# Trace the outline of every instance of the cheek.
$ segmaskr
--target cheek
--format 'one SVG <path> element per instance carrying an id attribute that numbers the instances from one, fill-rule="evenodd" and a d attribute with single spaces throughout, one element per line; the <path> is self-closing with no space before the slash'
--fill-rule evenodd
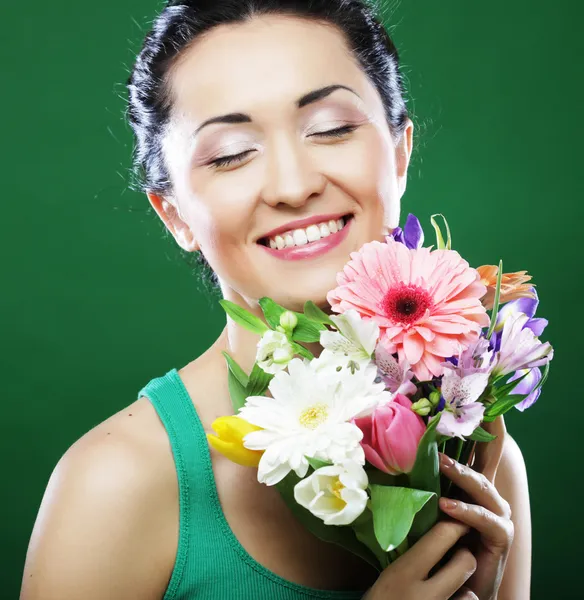
<path id="1" fill-rule="evenodd" d="M 217 252 L 231 249 L 233 245 L 239 244 L 249 228 L 249 224 L 252 218 L 254 202 L 248 197 L 242 196 L 241 190 L 247 190 L 236 177 L 227 177 L 222 181 L 218 181 L 202 190 L 198 190 L 196 197 L 202 199 L 194 202 L 190 218 L 194 232 L 205 250 Z"/>
<path id="2" fill-rule="evenodd" d="M 335 181 L 348 195 L 356 200 L 362 210 L 368 214 L 373 221 L 381 219 L 386 223 L 395 219 L 396 211 L 399 219 L 399 195 L 397 181 L 395 174 L 394 153 L 392 144 L 377 132 L 368 133 L 348 144 L 344 150 L 340 150 L 335 157 L 334 170 Z"/>

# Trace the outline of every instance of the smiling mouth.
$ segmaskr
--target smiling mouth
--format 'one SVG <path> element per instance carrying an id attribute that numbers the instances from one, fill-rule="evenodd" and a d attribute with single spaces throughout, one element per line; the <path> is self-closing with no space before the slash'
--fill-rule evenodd
<path id="1" fill-rule="evenodd" d="M 301 246 L 309 245 L 320 240 L 334 235 L 343 229 L 354 216 L 351 212 L 334 221 L 328 221 L 311 225 L 305 228 L 291 230 L 272 237 L 266 237 L 260 238 L 256 243 L 276 250 Z"/>

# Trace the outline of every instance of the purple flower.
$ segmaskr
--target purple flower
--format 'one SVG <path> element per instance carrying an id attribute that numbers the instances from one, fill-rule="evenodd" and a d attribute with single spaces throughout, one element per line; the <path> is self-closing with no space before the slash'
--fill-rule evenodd
<path id="1" fill-rule="evenodd" d="M 525 326 L 530 319 L 526 314 L 517 312 L 508 316 L 505 320 L 498 344 L 500 348 L 497 353 L 496 363 L 492 373 L 496 378 L 519 370 L 542 366 L 548 363 L 553 357 L 553 349 L 549 343 L 542 343 L 530 328 Z"/>
<path id="2" fill-rule="evenodd" d="M 534 318 L 539 302 L 536 290 L 533 286 L 531 289 L 536 298 L 521 298 L 507 303 L 499 308 L 495 328 L 490 340 L 490 347 L 495 353 L 500 351 L 501 345 L 501 337 L 503 328 L 506 321 L 511 315 L 523 314 L 528 316 L 528 320 L 525 322 L 524 327 L 530 329 L 538 338 L 543 332 L 549 321 L 543 318 Z"/>
<path id="3" fill-rule="evenodd" d="M 541 318 L 533 318 L 536 312 L 539 302 L 536 290 L 533 286 L 531 290 L 534 294 L 536 298 L 521 298 L 507 303 L 500 307 L 498 312 L 495 330 L 497 332 L 501 331 L 507 318 L 512 314 L 521 313 L 526 314 L 529 318 L 525 326 L 532 330 L 535 336 L 539 337 L 543 332 L 548 323 L 547 319 Z"/>
<path id="4" fill-rule="evenodd" d="M 404 360 L 400 366 L 397 359 L 380 344 L 378 343 L 376 347 L 374 355 L 375 359 L 374 361 L 377 367 L 379 379 L 385 383 L 387 389 L 394 394 L 404 394 L 402 395 L 414 394 L 417 390 L 416 385 L 411 381 L 413 374 L 410 369 L 408 361 Z"/>
<path id="5" fill-rule="evenodd" d="M 523 395 L 527 394 L 527 397 L 514 407 L 522 412 L 533 405 L 537 400 L 541 392 L 541 387 L 534 391 L 534 389 L 539 383 L 542 376 L 540 368 L 533 368 L 529 370 L 519 370 L 515 372 L 513 376 L 509 378 L 508 382 L 518 379 L 526 373 L 529 374 L 510 392 L 513 394 L 519 394 Z"/>
<path id="6" fill-rule="evenodd" d="M 423 244 L 424 240 L 424 235 L 423 230 L 419 221 L 411 212 L 408 216 L 403 231 L 400 227 L 396 227 L 391 234 L 386 237 L 391 238 L 401 243 L 405 244 L 407 248 L 412 249 L 420 248 Z"/>
<path id="7" fill-rule="evenodd" d="M 488 384 L 489 378 L 489 372 L 482 373 L 478 372 L 462 377 L 452 369 L 446 369 L 442 379 L 441 394 L 445 401 L 444 410 L 440 413 L 441 417 L 436 430 L 445 436 L 462 438 L 471 435 L 480 424 L 484 414 L 485 406 L 478 400 Z"/>
<path id="8" fill-rule="evenodd" d="M 490 347 L 489 341 L 485 337 L 480 337 L 459 354 L 457 358 L 448 359 L 442 364 L 445 368 L 454 370 L 460 377 L 465 377 L 477 373 L 490 373 L 493 367 L 493 351 Z"/>

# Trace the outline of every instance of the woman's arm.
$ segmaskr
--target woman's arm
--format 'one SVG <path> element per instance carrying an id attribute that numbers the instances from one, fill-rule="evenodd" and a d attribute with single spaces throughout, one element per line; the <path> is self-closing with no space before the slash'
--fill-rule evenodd
<path id="1" fill-rule="evenodd" d="M 24 571 L 20 599 L 25 600 L 129 600 L 159 600 L 164 594 L 176 549 L 168 548 L 168 481 L 161 481 L 160 456 L 125 426 L 118 427 L 115 420 L 92 429 L 68 449 L 53 471 L 44 494 L 29 544 Z"/>
<path id="2" fill-rule="evenodd" d="M 514 537 L 497 600 L 529 600 L 530 596 L 532 540 L 531 525 L 530 503 L 526 467 L 522 453 L 518 445 L 512 437 L 507 434 L 502 457 L 496 474 L 495 485 L 501 496 L 510 503 L 512 514 L 511 518 L 514 525 Z"/>

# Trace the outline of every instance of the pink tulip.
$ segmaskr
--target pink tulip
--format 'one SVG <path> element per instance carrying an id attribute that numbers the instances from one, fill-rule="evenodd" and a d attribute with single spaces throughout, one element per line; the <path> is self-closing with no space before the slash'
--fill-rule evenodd
<path id="1" fill-rule="evenodd" d="M 425 432 L 426 426 L 422 418 L 411 410 L 412 403 L 405 395 L 397 394 L 391 402 L 376 408 L 372 415 L 355 419 L 354 423 L 363 431 L 363 438 L 361 442 L 366 458 L 372 465 L 384 472 L 394 475 L 411 471 L 415 462 L 417 449 L 421 438 Z"/>

